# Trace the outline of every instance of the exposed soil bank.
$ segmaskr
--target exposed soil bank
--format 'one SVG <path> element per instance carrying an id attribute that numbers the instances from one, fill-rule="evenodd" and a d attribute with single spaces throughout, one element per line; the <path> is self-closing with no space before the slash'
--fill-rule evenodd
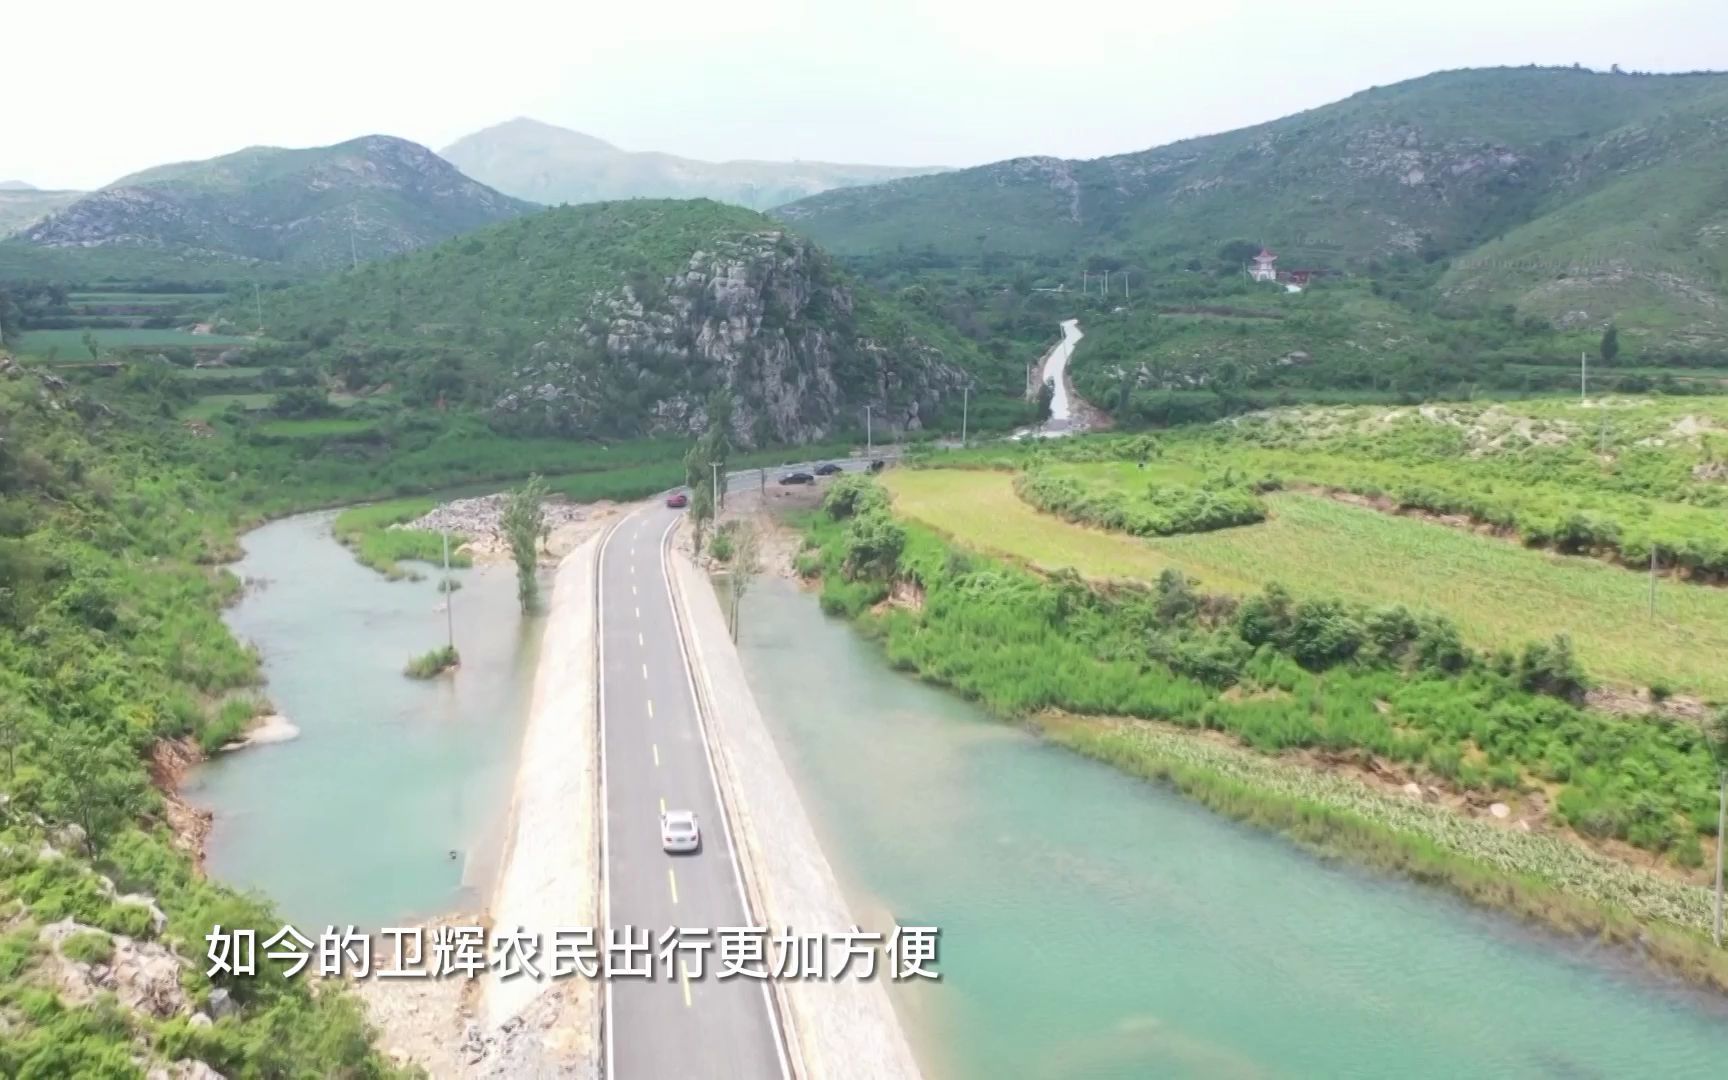
<path id="1" fill-rule="evenodd" d="M 682 530 L 669 561 L 674 598 L 679 607 L 698 686 L 703 698 L 716 771 L 724 791 L 742 870 L 758 916 L 769 927 L 791 927 L 801 934 L 838 933 L 857 925 L 753 696 L 715 591 L 690 556 L 686 530 Z M 814 1078 L 895 1078 L 920 1076 L 919 1068 L 881 981 L 840 980 L 773 983 L 793 1058 L 802 1060 L 803 1075 Z"/>

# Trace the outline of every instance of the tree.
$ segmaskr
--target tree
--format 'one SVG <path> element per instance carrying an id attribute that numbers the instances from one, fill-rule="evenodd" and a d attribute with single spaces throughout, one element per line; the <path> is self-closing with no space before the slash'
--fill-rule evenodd
<path id="1" fill-rule="evenodd" d="M 760 570 L 758 535 L 753 525 L 746 521 L 738 523 L 734 536 L 734 550 L 731 562 L 730 585 L 730 627 L 733 639 L 737 640 L 742 599 L 749 589 Z"/>
<path id="2" fill-rule="evenodd" d="M 100 350 L 99 345 L 92 331 L 86 330 L 82 335 L 81 339 L 82 343 L 89 353 L 93 362 L 100 360 Z"/>
<path id="3" fill-rule="evenodd" d="M 518 596 L 521 609 L 524 613 L 534 611 L 538 601 L 537 562 L 538 545 L 544 526 L 543 502 L 547 493 L 547 486 L 541 477 L 533 475 L 521 487 L 510 493 L 502 519 L 502 526 L 510 546 L 518 577 Z"/>
<path id="4" fill-rule="evenodd" d="M 1600 343 L 1600 358 L 1605 365 L 1613 365 L 1619 353 L 1619 344 L 1617 327 L 1611 323 L 1603 333 Z"/>
<path id="5" fill-rule="evenodd" d="M 1036 415 L 1040 422 L 1047 421 L 1052 417 L 1055 392 L 1054 380 L 1046 379 L 1040 388 L 1036 403 Z"/>
<path id="6" fill-rule="evenodd" d="M 21 738 L 22 730 L 21 716 L 17 707 L 11 703 L 0 702 L 0 746 L 4 746 L 7 758 L 7 775 L 9 784 L 15 777 L 15 753 Z"/>
<path id="7" fill-rule="evenodd" d="M 131 819 L 142 807 L 142 792 L 135 776 L 137 767 L 132 749 L 122 740 L 112 739 L 87 724 L 73 723 L 59 729 L 49 738 L 46 750 L 51 765 L 44 789 L 45 808 L 51 817 L 77 824 L 83 828 L 86 851 L 93 857 L 102 840 Z"/>
<path id="8" fill-rule="evenodd" d="M 722 389 L 710 394 L 707 404 L 707 427 L 685 456 L 685 481 L 690 490 L 690 513 L 695 529 L 694 541 L 696 550 L 700 553 L 704 526 L 716 517 L 718 510 L 714 491 L 716 473 L 724 475 L 730 450 L 731 397 Z"/>

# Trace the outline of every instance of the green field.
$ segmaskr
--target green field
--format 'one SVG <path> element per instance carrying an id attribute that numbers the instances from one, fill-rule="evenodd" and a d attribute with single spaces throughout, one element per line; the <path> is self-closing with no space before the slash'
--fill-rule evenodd
<path id="1" fill-rule="evenodd" d="M 248 411 L 260 411 L 268 409 L 273 403 L 275 395 L 267 393 L 249 394 L 212 394 L 201 397 L 194 403 L 181 410 L 180 415 L 185 418 L 208 420 L 235 404 Z"/>
<path id="2" fill-rule="evenodd" d="M 377 427 L 377 422 L 372 420 L 335 418 L 315 418 L 311 419 L 278 419 L 266 421 L 258 425 L 257 430 L 264 434 L 278 438 L 305 439 L 325 438 L 357 435 L 371 431 Z"/>
<path id="3" fill-rule="evenodd" d="M 259 367 L 234 366 L 226 367 L 190 368 L 181 372 L 182 377 L 194 380 L 216 382 L 228 380 L 238 380 L 256 377 L 267 369 Z"/>
<path id="4" fill-rule="evenodd" d="M 201 335 L 175 329 L 153 329 L 128 328 L 84 330 L 74 329 L 24 331 L 17 346 L 21 355 L 46 358 L 52 350 L 57 350 L 57 359 L 67 362 L 89 360 L 90 356 L 83 340 L 85 333 L 91 333 L 102 351 L 178 347 L 202 349 L 254 343 L 254 339 L 240 336 L 208 334 Z"/>
<path id="5" fill-rule="evenodd" d="M 1728 652 L 1728 590 L 1673 581 L 1660 583 L 1658 618 L 1647 617 L 1647 579 L 1595 560 L 1551 554 L 1436 524 L 1378 513 L 1306 494 L 1278 493 L 1267 496 L 1273 516 L 1264 524 L 1195 535 L 1148 540 L 1073 525 L 1034 510 L 1016 496 L 1009 474 L 952 470 L 917 470 L 892 473 L 887 481 L 898 511 L 978 549 L 1002 553 L 1046 570 L 1070 566 L 1091 577 L 1150 580 L 1169 567 L 1198 578 L 1205 589 L 1242 595 L 1279 581 L 1301 595 L 1339 596 L 1370 604 L 1401 604 L 1448 615 L 1474 645 L 1498 649 L 1570 633 L 1588 670 L 1608 681 L 1646 685 L 1655 682 L 1717 696 L 1728 696 L 1728 675 L 1716 658 Z"/>

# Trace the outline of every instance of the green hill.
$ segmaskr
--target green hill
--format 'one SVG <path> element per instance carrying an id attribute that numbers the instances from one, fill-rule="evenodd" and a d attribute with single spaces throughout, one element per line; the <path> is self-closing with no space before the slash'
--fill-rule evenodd
<path id="1" fill-rule="evenodd" d="M 412 405 L 465 404 L 483 410 L 497 428 L 522 435 L 683 435 L 703 427 L 708 393 L 722 388 L 734 396 L 737 436 L 747 444 L 811 441 L 862 427 L 864 406 L 872 406 L 878 430 L 919 430 L 956 402 L 965 367 L 977 367 L 979 354 L 915 311 L 851 283 L 822 251 L 757 213 L 704 201 L 633 201 L 557 209 L 491 227 L 430 249 L 264 297 L 264 325 L 269 336 L 300 350 L 350 392 L 369 394 L 386 387 Z M 238 301 L 230 314 L 236 325 L 251 324 L 251 305 Z"/>
<path id="2" fill-rule="evenodd" d="M 12 277 L 217 279 L 250 273 L 268 276 L 307 275 L 410 250 L 535 209 L 469 179 L 424 147 L 387 136 L 370 136 L 332 146 L 308 149 L 252 148 L 205 161 L 168 165 L 133 174 L 71 203 L 0 245 L 0 272 Z"/>
<path id="3" fill-rule="evenodd" d="M 1523 68 L 1447 72 L 1360 93 L 1340 102 L 1258 126 L 1090 162 L 1031 157 L 935 176 L 826 193 L 779 208 L 774 214 L 841 255 L 884 257 L 1120 257 L 1141 265 L 1176 256 L 1211 257 L 1233 239 L 1263 241 L 1281 255 L 1280 265 L 1359 269 L 1373 259 L 1405 255 L 1457 259 L 1441 294 L 1460 304 L 1504 305 L 1568 325 L 1601 325 L 1614 318 L 1637 334 L 1682 344 L 1720 341 L 1725 335 L 1721 162 L 1728 75 L 1643 76 L 1560 69 Z"/>
<path id="4" fill-rule="evenodd" d="M 710 198 L 760 210 L 830 189 L 943 171 L 936 168 L 915 168 L 800 161 L 700 161 L 664 153 L 626 151 L 594 137 L 527 118 L 519 118 L 463 137 L 442 151 L 442 156 L 467 174 L 511 195 L 543 204 L 581 203 L 629 198 Z"/>

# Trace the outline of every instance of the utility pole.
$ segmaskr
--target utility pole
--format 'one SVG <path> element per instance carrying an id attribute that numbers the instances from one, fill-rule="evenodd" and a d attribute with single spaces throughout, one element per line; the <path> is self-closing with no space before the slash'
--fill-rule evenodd
<path id="1" fill-rule="evenodd" d="M 969 406 L 969 394 L 970 386 L 969 382 L 963 389 L 962 447 L 962 449 L 966 449 L 967 441 Z"/>
<path id="2" fill-rule="evenodd" d="M 1586 396 L 1587 392 L 1587 352 L 1581 352 L 1580 383 L 1580 401 L 1581 405 L 1587 404 Z"/>
<path id="3" fill-rule="evenodd" d="M 449 534 L 447 529 L 442 532 L 443 544 L 443 560 L 444 568 L 443 587 L 445 595 L 445 604 L 447 619 L 447 642 L 450 649 L 454 652 L 453 623 L 453 593 L 450 570 Z"/>
<path id="4" fill-rule="evenodd" d="M 261 296 L 258 283 L 254 282 L 255 302 L 257 306 L 257 313 L 259 332 L 263 332 L 264 323 L 261 305 Z"/>
<path id="5" fill-rule="evenodd" d="M 1104 273 L 1103 282 L 1103 286 L 1101 292 L 1101 296 L 1106 299 L 1108 298 L 1108 286 L 1110 273 L 1107 269 Z"/>
<path id="6" fill-rule="evenodd" d="M 1083 282 L 1082 291 L 1083 295 L 1088 291 L 1089 285 L 1089 273 L 1083 268 Z"/>
<path id="7" fill-rule="evenodd" d="M 714 515 L 717 523 L 719 511 L 721 507 L 721 491 L 718 471 L 720 466 L 719 462 L 710 462 L 713 479 L 714 507 Z"/>
<path id="8" fill-rule="evenodd" d="M 1128 277 L 1126 272 L 1124 272 L 1123 279 L 1124 295 L 1126 301 L 1130 298 Z"/>
<path id="9" fill-rule="evenodd" d="M 864 407 L 866 415 L 867 439 L 867 454 L 873 452 L 873 441 L 871 411 L 872 406 L 867 403 Z"/>

